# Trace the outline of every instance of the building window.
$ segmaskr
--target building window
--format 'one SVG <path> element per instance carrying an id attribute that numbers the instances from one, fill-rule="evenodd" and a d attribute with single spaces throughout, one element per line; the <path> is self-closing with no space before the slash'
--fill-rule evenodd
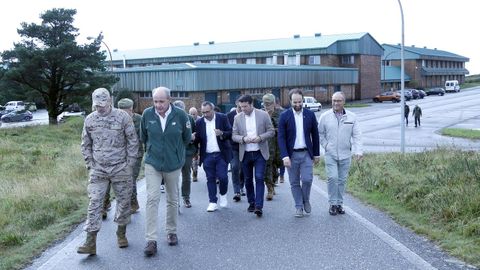
<path id="1" fill-rule="evenodd" d="M 344 64 L 354 64 L 354 56 L 352 55 L 348 55 L 346 56 L 342 56 L 341 59 L 341 63 Z"/>
<path id="2" fill-rule="evenodd" d="M 246 59 L 246 64 L 256 64 L 256 59 L 254 58 L 250 58 Z"/>
<path id="3" fill-rule="evenodd" d="M 139 97 L 142 98 L 151 98 L 152 96 L 152 92 L 150 91 L 146 92 L 139 92 Z"/>
<path id="4" fill-rule="evenodd" d="M 237 64 L 237 59 L 228 59 L 228 62 L 226 63 L 231 64 Z"/>
<path id="5" fill-rule="evenodd" d="M 269 57 L 265 58 L 266 60 L 266 64 L 268 65 L 272 65 L 273 63 L 273 57 Z"/>
<path id="6" fill-rule="evenodd" d="M 308 64 L 311 65 L 318 65 L 322 64 L 320 62 L 320 55 L 311 55 L 310 57 L 309 55 Z"/>
<path id="7" fill-rule="evenodd" d="M 172 91 L 171 93 L 171 97 L 174 98 L 188 98 L 188 92 L 180 91 Z"/>
<path id="8" fill-rule="evenodd" d="M 287 65 L 296 65 L 296 56 L 289 56 L 287 61 Z"/>
<path id="9" fill-rule="evenodd" d="M 218 61 L 216 60 L 210 60 L 210 62 L 208 63 L 213 64 L 218 64 Z"/>

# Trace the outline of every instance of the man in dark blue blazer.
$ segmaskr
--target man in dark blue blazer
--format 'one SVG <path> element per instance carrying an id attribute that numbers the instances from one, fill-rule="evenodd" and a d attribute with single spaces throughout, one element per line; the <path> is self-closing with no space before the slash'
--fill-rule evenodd
<path id="1" fill-rule="evenodd" d="M 195 143 L 200 145 L 200 156 L 199 165 L 202 165 L 207 177 L 207 185 L 209 197 L 209 204 L 207 208 L 207 212 L 212 212 L 218 209 L 217 202 L 217 189 L 216 180 L 219 180 L 220 201 L 219 203 L 221 207 L 226 207 L 228 202 L 226 196 L 228 188 L 228 164 L 232 158 L 232 149 L 230 143 L 232 132 L 231 126 L 226 115 L 214 111 L 215 105 L 208 101 L 204 101 L 201 106 L 202 117 L 196 121 Z"/>
<path id="2" fill-rule="evenodd" d="M 319 137 L 316 115 L 308 109 L 303 109 L 303 92 L 299 89 L 292 89 L 289 93 L 291 108 L 283 112 L 280 116 L 278 130 L 278 142 L 280 150 L 280 154 L 284 165 L 288 171 L 291 188 L 296 210 L 295 217 L 303 217 L 303 211 L 308 214 L 311 213 L 310 194 L 313 177 L 313 163 L 318 164 L 320 156 Z"/>
<path id="3" fill-rule="evenodd" d="M 233 199 L 235 202 L 239 202 L 241 200 L 241 196 L 245 194 L 243 190 L 244 184 L 244 177 L 241 163 L 239 159 L 239 144 L 231 139 L 231 142 L 233 157 L 230 164 L 231 164 L 232 185 L 234 190 L 234 194 Z M 227 113 L 228 120 L 232 127 L 234 122 L 234 117 L 242 111 L 239 105 L 239 101 L 237 99 L 236 103 L 236 107 L 231 110 L 231 111 Z"/>

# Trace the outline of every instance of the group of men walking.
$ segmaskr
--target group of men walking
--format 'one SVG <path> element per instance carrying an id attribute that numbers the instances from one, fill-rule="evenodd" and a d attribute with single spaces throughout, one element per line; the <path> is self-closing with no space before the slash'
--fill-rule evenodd
<path id="1" fill-rule="evenodd" d="M 130 220 L 130 214 L 139 209 L 136 194 L 136 178 L 145 149 L 145 170 L 147 201 L 146 206 L 146 245 L 144 252 L 147 257 L 157 253 L 158 225 L 158 210 L 162 183 L 165 187 L 167 206 L 165 227 L 168 245 L 176 245 L 178 241 L 176 229 L 179 201 L 179 179 L 182 174 L 182 186 L 181 190 L 184 206 L 188 208 L 192 206 L 190 199 L 191 168 L 195 168 L 195 162 L 205 170 L 209 202 L 206 212 L 214 212 L 220 207 L 228 207 L 228 163 L 231 170 L 234 202 L 240 202 L 245 187 L 248 206 L 247 210 L 262 218 L 265 193 L 267 187 L 267 200 L 272 200 L 275 194 L 275 185 L 278 179 L 283 182 L 282 168 L 287 168 L 296 217 L 301 217 L 312 212 L 310 195 L 313 178 L 313 166 L 320 161 L 320 144 L 325 150 L 325 167 L 328 175 L 329 211 L 331 215 L 344 214 L 343 199 L 352 153 L 359 159 L 362 155 L 360 130 L 355 114 L 344 109 L 345 95 L 337 91 L 332 97 L 332 109 L 322 114 L 318 122 L 314 112 L 303 108 L 303 92 L 299 89 L 292 89 L 289 94 L 291 108 L 284 110 L 276 104 L 275 95 L 267 94 L 262 98 L 264 110 L 254 108 L 253 96 L 243 95 L 236 101 L 236 108 L 226 115 L 215 111 L 215 105 L 207 100 L 201 104 L 201 117 L 195 116 L 196 109 L 186 113 L 184 102 L 178 101 L 172 103 L 169 88 L 159 87 L 152 90 L 153 106 L 146 109 L 140 118 L 133 113 L 133 101 L 126 99 L 121 100 L 118 105 L 119 109 L 112 108 L 109 91 L 101 87 L 92 93 L 93 112 L 86 117 L 82 135 L 82 151 L 90 176 L 88 188 L 89 202 L 86 225 L 87 237 L 85 243 L 78 248 L 78 253 L 96 254 L 96 236 L 101 226 L 101 217 L 108 186 L 112 186 L 116 194 L 117 206 L 114 221 L 118 223 L 117 238 L 119 248 L 127 247 L 126 227 Z M 194 182 L 198 174 L 194 171 Z"/>

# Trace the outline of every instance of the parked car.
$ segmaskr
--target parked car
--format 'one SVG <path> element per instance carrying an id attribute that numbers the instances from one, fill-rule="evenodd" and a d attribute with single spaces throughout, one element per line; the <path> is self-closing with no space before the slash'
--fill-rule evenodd
<path id="1" fill-rule="evenodd" d="M 1 111 L 0 112 L 0 118 L 4 115 L 9 113 L 13 111 L 14 110 L 3 110 Z"/>
<path id="2" fill-rule="evenodd" d="M 304 96 L 303 103 L 303 107 L 309 109 L 313 111 L 319 111 L 322 109 L 322 105 L 313 97 L 309 96 Z"/>
<path id="3" fill-rule="evenodd" d="M 8 113 L 6 114 L 1 117 L 1 121 L 6 123 L 7 122 L 29 121 L 32 120 L 33 116 L 33 115 L 30 111 L 26 110 L 20 111 L 15 111 L 15 110 Z"/>
<path id="4" fill-rule="evenodd" d="M 407 101 L 409 101 L 413 99 L 413 94 L 411 90 L 412 89 L 404 89 L 404 94 L 406 102 Z"/>
<path id="5" fill-rule="evenodd" d="M 57 120 L 60 124 L 61 123 L 65 122 L 68 118 L 75 117 L 85 117 L 85 111 L 77 112 L 73 112 L 65 111 L 58 115 Z"/>
<path id="6" fill-rule="evenodd" d="M 444 89 L 440 87 L 435 87 L 437 88 L 432 88 L 427 90 L 426 93 L 428 95 L 436 95 L 443 96 L 445 93 L 445 89 Z"/>
<path id="7" fill-rule="evenodd" d="M 425 91 L 420 89 L 421 90 L 418 90 L 420 98 L 422 99 L 427 95 Z"/>
<path id="8" fill-rule="evenodd" d="M 400 102 L 401 98 L 401 96 L 398 92 L 392 91 L 387 91 L 380 94 L 381 95 L 376 95 L 373 99 L 374 102 L 378 102 L 389 101 L 396 103 L 394 102 Z"/>
<path id="9" fill-rule="evenodd" d="M 8 110 L 12 110 L 21 111 L 25 110 L 25 105 L 23 101 L 9 101 L 11 102 L 7 102 L 6 106 L 5 104 L 5 109 Z"/>
<path id="10" fill-rule="evenodd" d="M 33 112 L 37 111 L 37 108 L 35 103 L 33 102 L 25 102 L 25 110 L 27 110 L 31 112 Z"/>

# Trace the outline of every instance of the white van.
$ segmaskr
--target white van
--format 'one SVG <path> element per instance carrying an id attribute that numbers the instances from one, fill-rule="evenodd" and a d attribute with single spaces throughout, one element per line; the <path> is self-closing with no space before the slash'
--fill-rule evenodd
<path id="1" fill-rule="evenodd" d="M 23 101 L 11 101 L 5 104 L 5 110 L 11 110 L 20 111 L 25 110 L 25 105 Z"/>
<path id="2" fill-rule="evenodd" d="M 323 108 L 322 107 L 321 103 L 317 102 L 317 101 L 314 97 L 308 96 L 304 96 L 303 105 L 303 107 L 309 109 L 313 111 L 319 111 Z"/>
<path id="3" fill-rule="evenodd" d="M 459 92 L 460 90 L 460 86 L 458 80 L 449 80 L 445 82 L 445 91 L 448 92 Z"/>

